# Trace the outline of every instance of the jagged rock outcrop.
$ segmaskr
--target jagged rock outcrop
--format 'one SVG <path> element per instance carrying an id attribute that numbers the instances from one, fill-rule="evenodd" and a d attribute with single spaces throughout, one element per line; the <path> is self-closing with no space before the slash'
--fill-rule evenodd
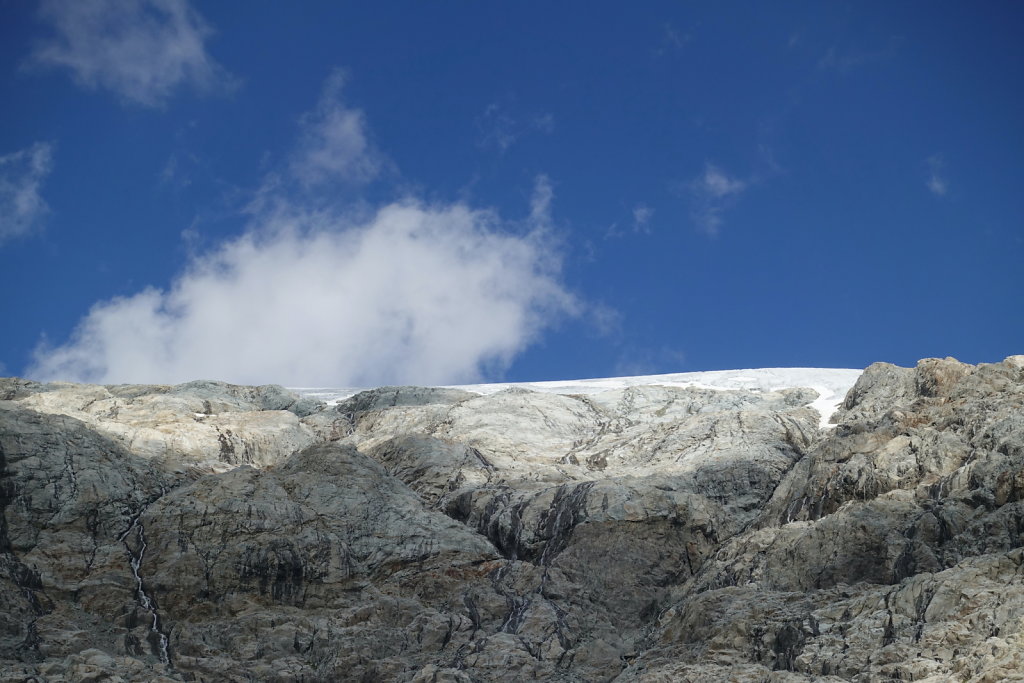
<path id="1" fill-rule="evenodd" d="M 978 367 L 932 358 L 911 369 L 876 363 L 861 375 L 827 430 L 821 430 L 811 388 L 753 391 L 641 385 L 586 395 L 542 393 L 515 388 L 486 396 L 456 389 L 382 387 L 330 406 L 276 387 L 239 387 L 210 381 L 168 386 L 92 386 L 0 380 L 0 681 L 320 681 L 351 680 L 471 681 L 541 679 L 573 681 L 1024 680 L 1024 356 Z"/>
<path id="2" fill-rule="evenodd" d="M 1020 483 L 1024 467 L 1024 357 L 1015 356 L 1002 363 L 971 366 L 951 360 L 925 359 L 913 370 L 878 363 L 868 369 L 852 389 L 837 416 L 838 425 L 787 473 L 754 526 L 722 545 L 696 576 L 675 590 L 676 605 L 661 615 L 642 659 L 624 672 L 621 680 L 699 680 L 723 676 L 762 678 L 771 670 L 790 671 L 810 679 L 828 676 L 849 680 L 942 680 L 995 681 L 1024 679 L 1024 504 Z"/>

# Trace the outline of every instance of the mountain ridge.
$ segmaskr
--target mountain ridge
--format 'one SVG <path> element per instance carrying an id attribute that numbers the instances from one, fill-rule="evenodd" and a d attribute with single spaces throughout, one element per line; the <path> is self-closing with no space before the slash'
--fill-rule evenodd
<path id="1" fill-rule="evenodd" d="M 747 388 L 710 388 L 692 378 L 632 385 L 622 379 L 490 388 L 381 388 L 321 402 L 314 391 L 195 382 L 174 386 L 41 384 L 0 378 L 0 605 L 0 680 L 369 680 L 478 681 L 529 678 L 565 680 L 1010 680 L 1024 668 L 1024 554 L 1024 355 L 999 363 L 971 366 L 949 359 L 925 359 L 912 369 L 876 363 L 858 375 L 833 416 L 834 426 L 823 430 L 818 389 L 773 384 L 732 372 Z"/>

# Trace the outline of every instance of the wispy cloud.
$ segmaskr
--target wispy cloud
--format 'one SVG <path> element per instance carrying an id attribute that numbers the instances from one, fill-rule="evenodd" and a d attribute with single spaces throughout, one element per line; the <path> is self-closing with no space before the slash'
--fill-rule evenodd
<path id="1" fill-rule="evenodd" d="M 346 71 L 338 69 L 327 79 L 317 106 L 300 119 L 300 139 L 291 161 L 291 171 L 304 185 L 311 186 L 338 181 L 353 183 L 368 182 L 378 176 L 388 164 L 385 158 L 370 142 L 364 114 L 361 110 L 346 106 L 341 99 L 341 92 L 347 80 Z"/>
<path id="2" fill-rule="evenodd" d="M 872 50 L 865 50 L 856 48 L 844 49 L 834 45 L 829 47 L 823 56 L 818 60 L 817 67 L 819 71 L 835 70 L 841 73 L 845 73 L 862 66 L 873 63 L 885 61 L 895 56 L 901 42 L 900 37 L 891 37 L 884 47 Z"/>
<path id="3" fill-rule="evenodd" d="M 618 376 L 635 376 L 681 372 L 685 366 L 686 356 L 682 351 L 665 346 L 658 348 L 639 348 L 630 346 L 621 353 L 614 367 L 614 374 Z"/>
<path id="4" fill-rule="evenodd" d="M 530 202 L 530 220 L 532 224 L 538 227 L 545 227 L 550 225 L 551 221 L 551 206 L 553 201 L 554 195 L 553 187 L 550 180 L 546 174 L 539 174 L 535 179 L 533 192 Z"/>
<path id="5" fill-rule="evenodd" d="M 159 106 L 181 85 L 189 85 L 204 91 L 221 90 L 233 88 L 236 81 L 206 52 L 205 43 L 212 31 L 200 15 L 183 0 L 43 0 L 39 15 L 53 30 L 53 35 L 39 42 L 29 58 L 28 66 L 69 68 L 75 81 L 83 87 L 109 89 L 126 101 L 145 106 Z"/>
<path id="6" fill-rule="evenodd" d="M 542 113 L 531 118 L 531 127 L 536 130 L 543 133 L 549 134 L 553 132 L 555 128 L 555 122 L 554 115 L 550 113 Z"/>
<path id="7" fill-rule="evenodd" d="M 561 283 L 561 258 L 550 224 L 554 190 L 547 176 L 537 176 L 525 220 L 513 220 L 463 202 L 430 204 L 413 198 L 388 203 L 367 213 L 321 200 L 333 191 L 316 174 L 366 177 L 366 149 L 340 135 L 365 139 L 363 115 L 338 103 L 339 81 L 333 76 L 318 107 L 304 121 L 294 160 L 282 172 L 309 174 L 312 184 L 299 190 L 293 182 L 266 183 L 257 192 L 274 196 L 249 206 L 250 223 L 243 235 L 199 252 L 166 289 L 151 288 L 95 304 L 65 344 L 39 345 L 28 376 L 96 382 L 176 382 L 205 376 L 243 383 L 274 382 L 293 385 L 368 386 L 391 383 L 441 384 L 495 378 L 554 322 L 586 309 Z"/>
<path id="8" fill-rule="evenodd" d="M 503 155 L 507 150 L 524 137 L 532 133 L 551 134 L 555 128 L 555 118 L 550 112 L 531 115 L 514 115 L 505 104 L 493 103 L 488 105 L 481 116 L 477 119 L 476 124 L 479 133 L 478 144 L 481 148 L 496 150 Z"/>
<path id="9" fill-rule="evenodd" d="M 650 229 L 649 223 L 654 213 L 654 209 L 643 203 L 639 203 L 632 209 L 633 219 L 633 228 L 634 232 L 649 233 Z"/>
<path id="10" fill-rule="evenodd" d="M 692 36 L 688 33 L 682 31 L 670 22 L 667 22 L 662 25 L 661 38 L 658 46 L 655 50 L 655 55 L 661 56 L 681 49 L 692 40 Z"/>
<path id="11" fill-rule="evenodd" d="M 160 185 L 168 189 L 181 190 L 190 186 L 193 182 L 192 175 L 200 165 L 200 158 L 196 154 L 186 151 L 176 151 L 171 153 L 158 176 Z"/>
<path id="12" fill-rule="evenodd" d="M 503 153 L 517 140 L 517 128 L 516 121 L 496 104 L 492 104 L 487 107 L 477 123 L 480 134 L 479 144 L 483 147 L 492 147 Z"/>
<path id="13" fill-rule="evenodd" d="M 689 182 L 688 187 L 693 202 L 692 215 L 695 222 L 701 230 L 712 236 L 717 235 L 723 222 L 722 214 L 748 186 L 748 182 L 732 177 L 715 165 L 707 163 L 703 172 Z"/>
<path id="14" fill-rule="evenodd" d="M 633 207 L 630 212 L 630 219 L 625 221 L 612 223 L 605 232 L 605 239 L 619 238 L 624 237 L 630 234 L 651 234 L 650 222 L 655 212 L 654 208 L 649 207 L 646 203 L 640 202 Z"/>
<path id="15" fill-rule="evenodd" d="M 27 148 L 10 154 L 0 156 L 0 244 L 10 239 L 32 232 L 40 223 L 41 218 L 47 213 L 48 208 L 40 193 L 41 185 L 52 169 L 53 147 L 51 143 L 37 143 Z"/>
<path id="16" fill-rule="evenodd" d="M 936 153 L 927 159 L 927 163 L 929 171 L 926 183 L 927 188 L 936 196 L 944 196 L 948 191 L 948 182 L 945 176 L 945 163 L 943 157 Z"/>
<path id="17" fill-rule="evenodd" d="M 715 200 L 719 200 L 741 192 L 747 187 L 745 182 L 731 177 L 712 164 L 706 164 L 704 172 L 693 180 L 691 186 L 698 194 Z"/>

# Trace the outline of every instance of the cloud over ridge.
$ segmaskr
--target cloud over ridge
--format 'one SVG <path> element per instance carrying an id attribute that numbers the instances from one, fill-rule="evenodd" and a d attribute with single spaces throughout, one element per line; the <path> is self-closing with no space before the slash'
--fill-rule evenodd
<path id="1" fill-rule="evenodd" d="M 132 296 L 97 303 L 81 322 L 69 342 L 61 346 L 37 348 L 30 377 L 95 382 L 178 382 L 203 377 L 246 383 L 365 386 L 392 383 L 432 384 L 474 381 L 505 368 L 549 323 L 574 310 L 575 300 L 558 282 L 559 259 L 551 256 L 543 228 L 516 232 L 493 213 L 461 204 L 430 206 L 410 201 L 388 204 L 362 225 L 344 225 L 341 217 L 273 216 L 268 223 L 196 260 L 166 291 L 150 288 Z"/>
<path id="2" fill-rule="evenodd" d="M 365 200 L 338 199 L 338 183 L 358 186 L 393 168 L 387 158 L 370 143 L 364 114 L 340 99 L 346 72 L 337 69 L 328 77 L 317 105 L 299 119 L 299 137 L 281 167 L 269 170 L 248 206 L 245 232 L 192 256 L 187 266 L 165 289 L 149 287 L 135 294 L 97 302 L 79 323 L 68 341 L 54 346 L 42 340 L 26 375 L 41 379 L 110 383 L 175 383 L 200 378 L 255 384 L 362 386 L 472 382 L 497 376 L 549 326 L 583 308 L 561 283 L 561 259 L 550 216 L 555 191 L 546 175 L 537 174 L 524 219 L 512 220 L 462 202 L 428 203 L 409 197 L 371 207 Z"/>

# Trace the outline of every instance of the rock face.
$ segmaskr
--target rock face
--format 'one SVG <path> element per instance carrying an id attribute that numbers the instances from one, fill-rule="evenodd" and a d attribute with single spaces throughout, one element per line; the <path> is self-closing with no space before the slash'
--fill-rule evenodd
<path id="1" fill-rule="evenodd" d="M 574 681 L 1024 680 L 1024 356 L 976 367 L 932 358 L 911 369 L 876 363 L 861 375 L 827 430 L 821 430 L 811 388 L 761 392 L 643 385 L 584 395 L 560 395 L 513 388 L 487 396 L 454 389 L 384 387 L 330 406 L 275 387 L 240 387 L 207 381 L 175 386 L 91 386 L 0 380 L 0 681 L 53 681 L 476 681 L 536 679 Z"/>

